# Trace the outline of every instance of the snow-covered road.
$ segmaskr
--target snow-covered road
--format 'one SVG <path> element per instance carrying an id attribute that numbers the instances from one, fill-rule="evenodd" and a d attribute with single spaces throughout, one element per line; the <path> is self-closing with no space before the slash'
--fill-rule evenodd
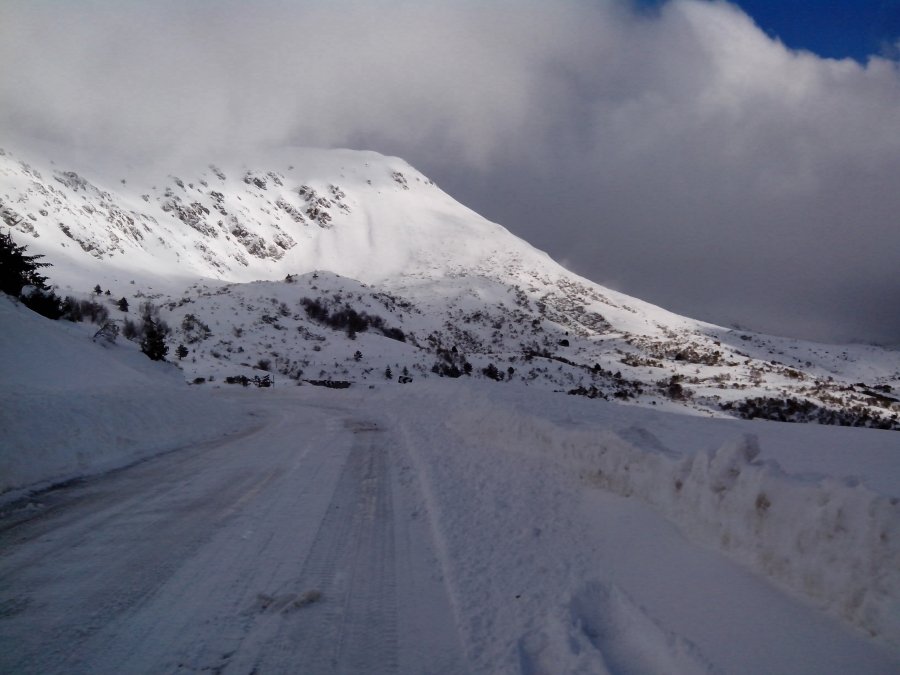
<path id="1" fill-rule="evenodd" d="M 273 406 L 269 418 L 247 433 L 165 455 L 125 470 L 43 495 L 39 507 L 17 511 L 0 522 L 0 583 L 2 587 L 0 671 L 22 673 L 228 672 L 243 673 L 303 672 L 316 673 L 463 672 L 460 645 L 440 569 L 431 547 L 426 518 L 411 519 L 417 488 L 408 471 L 401 477 L 402 452 L 389 428 L 352 411 L 286 404 Z"/>
<path id="2" fill-rule="evenodd" d="M 505 389 L 442 385 L 335 391 L 312 387 L 273 391 L 230 390 L 210 393 L 251 421 L 243 430 L 36 496 L 0 517 L 0 673 L 476 673 L 540 674 L 575 673 L 895 673 L 900 661 L 892 633 L 876 642 L 811 602 L 784 592 L 737 559 L 691 539 L 691 520 L 668 513 L 636 488 L 630 497 L 596 469 L 621 463 L 637 479 L 676 451 L 667 446 L 676 439 L 715 446 L 748 425 L 686 421 L 635 409 L 549 396 L 528 408 Z M 795 489 L 787 478 L 775 473 L 772 493 L 780 499 Z M 737 467 L 751 477 L 761 470 L 756 464 Z M 893 439 L 860 432 L 853 439 Z M 767 426 L 758 426 L 765 451 Z"/>

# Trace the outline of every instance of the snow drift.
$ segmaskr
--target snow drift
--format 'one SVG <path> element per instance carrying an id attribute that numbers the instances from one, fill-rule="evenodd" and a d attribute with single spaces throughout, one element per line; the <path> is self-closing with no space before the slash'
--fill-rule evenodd
<path id="1" fill-rule="evenodd" d="M 522 453 L 550 455 L 569 470 L 577 471 L 583 481 L 623 496 L 635 496 L 657 509 L 691 538 L 714 547 L 785 588 L 815 601 L 829 612 L 887 642 L 900 644 L 900 498 L 875 492 L 856 479 L 786 473 L 775 460 L 760 461 L 757 439 L 749 434 L 712 450 L 681 454 L 640 440 L 641 433 L 633 433 L 630 441 L 611 431 L 576 429 L 521 413 L 486 399 L 478 405 L 455 410 L 447 424 L 470 442 L 501 443 Z"/>

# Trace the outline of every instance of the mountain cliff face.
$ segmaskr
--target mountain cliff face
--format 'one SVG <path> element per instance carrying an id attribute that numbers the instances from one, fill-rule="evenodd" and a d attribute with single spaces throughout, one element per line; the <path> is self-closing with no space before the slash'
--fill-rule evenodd
<path id="1" fill-rule="evenodd" d="M 695 412 L 898 428 L 899 358 L 897 352 L 864 346 L 833 347 L 718 327 L 679 316 L 575 276 L 531 246 L 458 203 L 402 160 L 367 152 L 289 149 L 245 164 L 222 161 L 165 169 L 91 170 L 0 152 L 0 214 L 16 240 L 55 265 L 48 271 L 60 294 L 86 297 L 96 284 L 107 290 L 112 318 L 124 325 L 154 311 L 172 328 L 169 346 L 184 345 L 189 353 L 179 361 L 189 381 L 221 383 L 270 374 L 280 381 L 371 384 L 428 377 L 468 377 L 551 388 L 569 393 Z M 125 297 L 132 309 L 123 313 L 110 302 Z"/>
<path id="2" fill-rule="evenodd" d="M 251 164 L 212 163 L 173 171 L 121 171 L 121 177 L 97 175 L 22 161 L 5 151 L 0 157 L 4 220 L 24 234 L 40 235 L 43 248 L 66 247 L 79 268 L 92 267 L 95 260 L 155 277 L 163 271 L 189 276 L 238 281 L 283 277 L 288 272 L 319 268 L 373 284 L 404 275 L 437 275 L 530 257 L 544 259 L 537 251 L 457 203 L 404 161 L 364 152 L 295 150 Z"/>

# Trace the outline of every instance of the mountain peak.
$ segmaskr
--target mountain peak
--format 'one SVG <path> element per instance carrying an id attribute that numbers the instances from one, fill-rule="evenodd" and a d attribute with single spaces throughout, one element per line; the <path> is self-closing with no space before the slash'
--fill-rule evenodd
<path id="1" fill-rule="evenodd" d="M 482 219 L 438 189 L 433 182 L 402 160 L 367 151 L 285 149 L 272 157 L 243 162 L 199 162 L 164 172 L 157 169 L 96 173 L 26 162 L 6 151 L 0 158 L 4 187 L 3 218 L 10 227 L 33 237 L 40 222 L 41 248 L 45 254 L 61 248 L 82 267 L 101 261 L 151 275 L 160 272 L 235 281 L 282 278 L 286 273 L 325 268 L 368 282 L 412 274 L 447 274 L 460 267 L 484 265 L 489 259 L 522 253 L 530 249 L 499 226 Z"/>

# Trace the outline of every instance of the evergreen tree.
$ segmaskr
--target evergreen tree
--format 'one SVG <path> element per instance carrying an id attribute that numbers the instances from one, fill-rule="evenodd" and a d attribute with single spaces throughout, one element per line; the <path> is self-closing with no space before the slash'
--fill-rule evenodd
<path id="1" fill-rule="evenodd" d="M 26 247 L 18 245 L 14 242 L 10 233 L 0 234 L 0 290 L 12 296 L 20 298 L 24 305 L 45 317 L 56 320 L 63 315 L 63 301 L 46 285 L 47 278 L 38 272 L 41 267 L 49 267 L 51 263 L 37 262 L 43 255 L 25 255 Z M 22 295 L 22 289 L 28 285 L 36 289 L 32 292 Z"/>
<path id="2" fill-rule="evenodd" d="M 26 246 L 17 245 L 13 240 L 10 233 L 0 234 L 0 290 L 15 297 L 19 296 L 23 287 L 29 285 L 34 286 L 40 290 L 45 291 L 49 289 L 46 283 L 47 278 L 38 272 L 41 267 L 49 267 L 51 263 L 37 262 L 43 255 L 25 255 Z"/>
<path id="3" fill-rule="evenodd" d="M 390 367 L 388 366 L 385 370 L 384 374 L 386 379 L 391 380 L 393 377 L 393 375 Z"/>
<path id="4" fill-rule="evenodd" d="M 149 317 L 145 317 L 144 330 L 143 337 L 140 344 L 142 352 L 148 356 L 151 360 L 165 360 L 165 357 L 168 352 L 168 347 L 165 343 L 166 332 L 163 326 Z"/>
<path id="5" fill-rule="evenodd" d="M 503 373 L 499 371 L 493 363 L 489 363 L 489 365 L 482 369 L 482 373 L 487 377 L 496 381 L 501 381 L 504 377 Z"/>
<path id="6" fill-rule="evenodd" d="M 122 297 L 117 303 L 118 308 L 123 312 L 129 312 L 129 304 L 126 298 Z"/>
<path id="7" fill-rule="evenodd" d="M 189 352 L 187 348 L 181 343 L 176 350 L 176 355 L 180 360 L 187 356 Z"/>

